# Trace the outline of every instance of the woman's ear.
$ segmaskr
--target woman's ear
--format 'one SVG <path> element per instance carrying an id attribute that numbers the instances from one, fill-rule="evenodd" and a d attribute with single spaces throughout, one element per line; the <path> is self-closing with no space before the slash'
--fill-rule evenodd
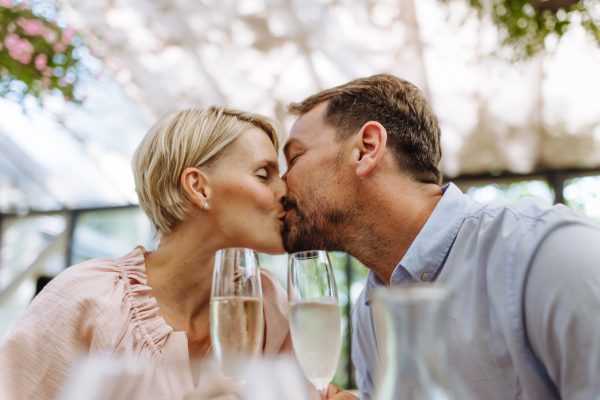
<path id="1" fill-rule="evenodd" d="M 358 156 L 356 160 L 356 172 L 358 177 L 364 177 L 379 163 L 384 154 L 387 141 L 387 132 L 381 124 L 375 121 L 369 121 L 363 125 L 356 137 L 355 145 Z"/>
<path id="2" fill-rule="evenodd" d="M 197 168 L 189 167 L 184 170 L 181 175 L 181 185 L 188 195 L 191 201 L 201 209 L 205 209 L 205 207 L 208 203 L 210 199 L 210 192 L 209 181 L 207 175 Z"/>

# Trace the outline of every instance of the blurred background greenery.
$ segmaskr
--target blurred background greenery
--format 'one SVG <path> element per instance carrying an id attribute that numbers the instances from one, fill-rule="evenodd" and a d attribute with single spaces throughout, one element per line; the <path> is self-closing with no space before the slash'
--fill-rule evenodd
<path id="1" fill-rule="evenodd" d="M 488 16 L 497 27 L 501 35 L 501 40 L 500 44 L 513 50 L 511 57 L 515 60 L 527 59 L 540 52 L 546 50 L 545 42 L 548 37 L 556 39 L 560 39 L 572 25 L 581 25 L 600 45 L 600 31 L 599 22 L 595 14 L 598 4 L 597 0 L 468 0 L 469 4 L 477 13 Z M 443 2 L 458 1 L 456 0 L 439 0 Z"/>

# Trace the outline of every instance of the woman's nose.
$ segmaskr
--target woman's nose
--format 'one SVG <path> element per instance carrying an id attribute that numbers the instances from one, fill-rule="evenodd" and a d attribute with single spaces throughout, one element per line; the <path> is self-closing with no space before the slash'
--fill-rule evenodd
<path id="1" fill-rule="evenodd" d="M 287 185 L 286 183 L 283 179 L 279 178 L 278 179 L 276 193 L 276 195 L 277 201 L 283 204 L 284 200 L 287 195 Z"/>

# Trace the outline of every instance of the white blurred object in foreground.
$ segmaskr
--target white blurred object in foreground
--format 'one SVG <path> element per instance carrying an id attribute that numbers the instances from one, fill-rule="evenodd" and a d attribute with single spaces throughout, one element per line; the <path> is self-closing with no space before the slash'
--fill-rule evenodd
<path id="1" fill-rule="evenodd" d="M 174 398 L 170 392 L 165 392 L 165 388 L 169 388 L 167 366 L 163 363 L 159 363 L 148 360 L 129 360 L 113 357 L 92 356 L 81 360 L 73 369 L 70 379 L 57 399 L 62 400 L 140 400 L 144 399 L 148 400 L 169 399 Z"/>
<path id="2" fill-rule="evenodd" d="M 192 379 L 199 384 L 194 390 L 180 397 L 164 390 L 183 380 L 184 374 L 191 374 L 189 363 L 158 362 L 150 360 L 127 360 L 116 357 L 91 357 L 84 359 L 74 368 L 70 380 L 56 400 L 160 400 L 164 399 L 183 400 L 207 400 L 219 398 L 246 400 L 311 400 L 309 388 L 296 361 L 291 357 L 282 356 L 275 359 L 266 359 L 252 360 L 252 366 L 248 379 L 243 385 L 230 379 L 219 376 L 215 363 L 211 361 L 200 361 L 200 375 Z M 243 365 L 246 361 L 240 359 L 239 363 Z"/>

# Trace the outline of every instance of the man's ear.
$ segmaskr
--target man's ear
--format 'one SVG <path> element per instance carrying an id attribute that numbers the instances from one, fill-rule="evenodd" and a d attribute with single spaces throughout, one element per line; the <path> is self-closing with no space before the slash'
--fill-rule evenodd
<path id="1" fill-rule="evenodd" d="M 191 201 L 201 209 L 204 209 L 205 205 L 207 205 L 210 199 L 210 193 L 209 180 L 205 173 L 196 168 L 190 167 L 184 170 L 181 175 L 181 185 L 188 195 Z"/>
<path id="2" fill-rule="evenodd" d="M 355 146 L 355 151 L 357 156 L 355 160 L 356 164 L 356 172 L 358 177 L 364 177 L 379 163 L 384 154 L 387 141 L 387 132 L 381 124 L 375 121 L 366 122 L 356 136 Z"/>

